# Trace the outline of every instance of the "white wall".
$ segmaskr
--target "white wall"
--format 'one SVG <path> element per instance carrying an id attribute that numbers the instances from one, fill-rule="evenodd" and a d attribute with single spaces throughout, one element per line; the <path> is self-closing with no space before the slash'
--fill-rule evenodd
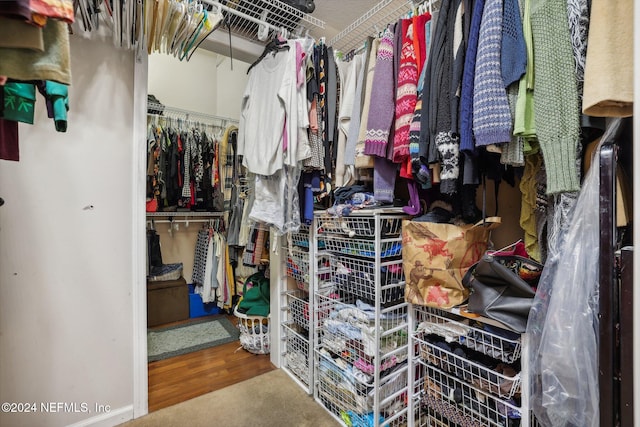
<path id="1" fill-rule="evenodd" d="M 218 60 L 217 83 L 217 114 L 224 117 L 239 119 L 241 107 L 241 97 L 245 90 L 248 79 L 247 73 L 250 63 L 240 61 L 234 58 L 232 61 L 229 57 L 222 57 Z"/>
<path id="2" fill-rule="evenodd" d="M 43 99 L 38 95 L 35 126 L 20 126 L 20 162 L 0 161 L 0 194 L 6 201 L 0 209 L 0 402 L 59 402 L 78 405 L 86 403 L 90 412 L 42 413 L 16 414 L 0 412 L 0 425 L 12 427 L 81 425 L 102 420 L 110 426 L 133 417 L 134 349 L 132 291 L 134 285 L 132 237 L 132 202 L 134 198 L 133 127 L 134 61 L 131 53 L 115 49 L 109 44 L 98 41 L 88 41 L 75 34 L 71 39 L 72 80 L 68 133 L 57 133 L 51 120 L 46 117 Z M 110 405 L 111 413 L 95 413 L 95 404 Z"/>
<path id="3" fill-rule="evenodd" d="M 219 115 L 217 111 L 217 93 L 216 89 L 217 77 L 217 54 L 199 48 L 194 53 L 189 61 L 180 61 L 173 56 L 155 53 L 149 57 L 149 70 L 148 93 L 154 95 L 165 105 L 212 115 Z"/>

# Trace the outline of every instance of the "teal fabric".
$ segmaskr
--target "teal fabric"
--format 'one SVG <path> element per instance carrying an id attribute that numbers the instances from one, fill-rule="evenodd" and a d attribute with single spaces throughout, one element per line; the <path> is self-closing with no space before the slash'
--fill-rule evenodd
<path id="1" fill-rule="evenodd" d="M 51 101 L 53 112 L 53 116 L 55 127 L 58 132 L 66 132 L 67 126 L 67 113 L 69 109 L 68 91 L 68 87 L 67 85 L 51 81 L 46 81 L 45 84 L 46 96 Z"/>
<path id="2" fill-rule="evenodd" d="M 4 102 L 3 119 L 30 124 L 34 123 L 35 88 L 33 83 L 9 82 L 4 85 Z"/>

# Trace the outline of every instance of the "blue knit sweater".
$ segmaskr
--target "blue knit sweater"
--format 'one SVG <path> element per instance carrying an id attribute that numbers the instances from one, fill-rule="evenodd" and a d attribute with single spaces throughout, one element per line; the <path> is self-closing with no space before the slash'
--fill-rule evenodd
<path id="1" fill-rule="evenodd" d="M 473 130 L 477 146 L 509 142 L 512 134 L 512 119 L 506 91 L 503 82 L 501 71 L 501 48 L 503 17 L 503 0 L 488 0 L 485 5 L 480 31 L 476 64 L 474 86 L 473 113 Z"/>
<path id="2" fill-rule="evenodd" d="M 485 2 L 484 0 L 475 0 L 472 14 L 470 31 L 468 38 L 468 43 L 464 66 L 461 91 L 460 104 L 460 150 L 470 153 L 475 152 L 475 143 L 473 137 L 473 100 L 476 60 L 479 38 L 480 28 Z"/>

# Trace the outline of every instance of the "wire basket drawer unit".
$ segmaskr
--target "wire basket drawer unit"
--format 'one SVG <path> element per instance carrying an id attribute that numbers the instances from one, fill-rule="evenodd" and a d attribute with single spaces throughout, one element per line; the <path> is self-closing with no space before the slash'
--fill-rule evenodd
<path id="1" fill-rule="evenodd" d="M 414 306 L 418 333 L 439 335 L 450 341 L 455 341 L 462 345 L 492 358 L 500 360 L 507 364 L 511 364 L 519 360 L 521 355 L 521 340 L 520 335 L 494 326 L 478 323 L 434 308 L 421 306 Z"/>
<path id="2" fill-rule="evenodd" d="M 302 290 L 309 291 L 309 285 L 310 277 L 309 270 L 310 256 L 308 251 L 301 249 L 297 247 L 293 247 L 288 251 L 286 264 L 287 266 L 287 276 L 292 277 L 295 281 L 298 288 Z"/>
<path id="3" fill-rule="evenodd" d="M 376 240 L 368 239 L 349 238 L 342 235 L 325 235 L 326 241 L 325 245 L 327 250 L 337 254 L 373 259 L 379 254 L 381 259 L 397 258 L 402 256 L 402 241 L 398 238 L 380 240 L 380 250 L 376 249 Z"/>
<path id="4" fill-rule="evenodd" d="M 377 235 L 384 239 L 401 236 L 401 225 L 402 219 L 406 219 L 406 216 L 387 215 L 375 217 L 371 215 L 362 216 L 354 215 L 343 217 L 335 217 L 327 215 L 323 215 L 318 218 L 318 228 L 319 234 L 323 234 L 340 235 L 351 238 L 367 238 L 372 239 Z M 379 219 L 379 227 L 376 229 L 376 219 Z"/>
<path id="5" fill-rule="evenodd" d="M 507 400 L 520 392 L 520 367 L 507 365 L 502 362 L 498 363 L 493 359 L 469 349 L 465 350 L 460 346 L 456 346 L 452 343 L 448 343 L 440 337 L 428 335 L 415 339 L 420 349 L 420 356 L 421 360 L 432 365 L 469 383 L 482 390 Z"/>
<path id="6" fill-rule="evenodd" d="M 407 319 L 408 305 L 404 303 L 390 307 L 377 310 L 372 306 L 350 295 L 342 297 L 337 293 L 330 293 L 326 295 L 316 294 L 316 323 L 315 327 L 318 338 L 318 347 L 326 349 L 342 357 L 346 363 L 350 363 L 367 374 L 373 372 L 374 367 L 360 362 L 369 362 L 374 358 L 383 359 L 388 358 L 394 361 L 382 364 L 386 369 L 398 362 L 406 360 L 408 354 L 406 350 L 408 343 L 408 330 Z M 376 318 L 380 329 L 376 330 Z"/>
<path id="7" fill-rule="evenodd" d="M 310 262 L 312 262 L 310 252 L 295 246 L 287 250 L 286 272 L 288 277 L 294 278 L 297 288 L 309 292 L 309 285 L 313 278 L 311 277 Z M 319 287 L 325 286 L 326 283 L 331 281 L 332 262 L 330 254 L 322 252 L 318 252 L 316 258 L 315 257 L 317 282 Z"/>
<path id="8" fill-rule="evenodd" d="M 309 298 L 308 293 L 300 290 L 292 290 L 287 292 L 286 296 L 287 298 L 287 304 L 289 315 L 289 320 L 300 328 L 308 331 L 309 329 L 311 314 L 309 306 Z"/>
<path id="9" fill-rule="evenodd" d="M 407 388 L 407 364 L 401 365 L 381 373 L 377 388 L 373 378 L 360 375 L 357 371 L 345 369 L 340 358 L 336 359 L 327 352 L 321 350 L 316 352 L 316 368 L 318 392 L 320 398 L 325 407 L 343 419 L 348 419 L 354 425 L 374 425 L 361 422 L 371 416 L 374 409 L 375 397 L 376 392 L 380 403 L 379 414 L 382 421 L 404 408 Z"/>
<path id="10" fill-rule="evenodd" d="M 283 331 L 285 336 L 283 338 L 285 345 L 283 350 L 284 356 L 284 367 L 292 373 L 307 386 L 309 385 L 310 370 L 309 351 L 309 331 L 301 328 L 294 323 L 283 324 Z"/>
<path id="11" fill-rule="evenodd" d="M 420 408 L 417 425 L 430 425 L 422 422 L 423 418 L 428 419 L 434 417 L 429 414 L 438 414 L 441 418 L 442 425 L 447 426 L 508 427 L 515 427 L 520 425 L 521 414 L 518 402 L 512 399 L 508 400 L 501 399 L 463 381 L 458 378 L 420 360 L 417 362 L 416 369 L 418 373 L 414 388 L 414 396 L 417 396 L 416 407 Z M 445 424 L 445 420 L 451 424 Z"/>
<path id="12" fill-rule="evenodd" d="M 339 255 L 335 258 L 334 282 L 339 290 L 350 293 L 372 304 L 376 302 L 386 304 L 404 300 L 405 281 L 401 259 L 381 262 L 379 268 L 375 268 L 377 263 L 371 260 Z M 380 292 L 376 296 L 376 290 Z"/>
<path id="13" fill-rule="evenodd" d="M 306 250 L 310 250 L 314 242 L 313 238 L 317 244 L 317 249 L 321 250 L 325 249 L 324 239 L 316 237 L 312 237 L 311 232 L 310 226 L 303 223 L 297 232 L 293 232 L 289 233 L 289 237 L 291 244 L 299 248 Z"/>

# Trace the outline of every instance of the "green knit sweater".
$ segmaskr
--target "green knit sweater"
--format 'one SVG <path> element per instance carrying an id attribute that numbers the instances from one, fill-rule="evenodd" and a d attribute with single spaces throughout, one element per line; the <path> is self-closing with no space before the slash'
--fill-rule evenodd
<path id="1" fill-rule="evenodd" d="M 567 0 L 531 0 L 531 24 L 534 46 L 534 69 L 535 75 L 534 106 L 536 121 L 536 131 L 544 159 L 547 177 L 547 194 L 553 194 L 579 190 L 580 185 L 576 167 L 576 158 L 580 132 L 580 111 L 574 62 L 567 15 Z"/>

